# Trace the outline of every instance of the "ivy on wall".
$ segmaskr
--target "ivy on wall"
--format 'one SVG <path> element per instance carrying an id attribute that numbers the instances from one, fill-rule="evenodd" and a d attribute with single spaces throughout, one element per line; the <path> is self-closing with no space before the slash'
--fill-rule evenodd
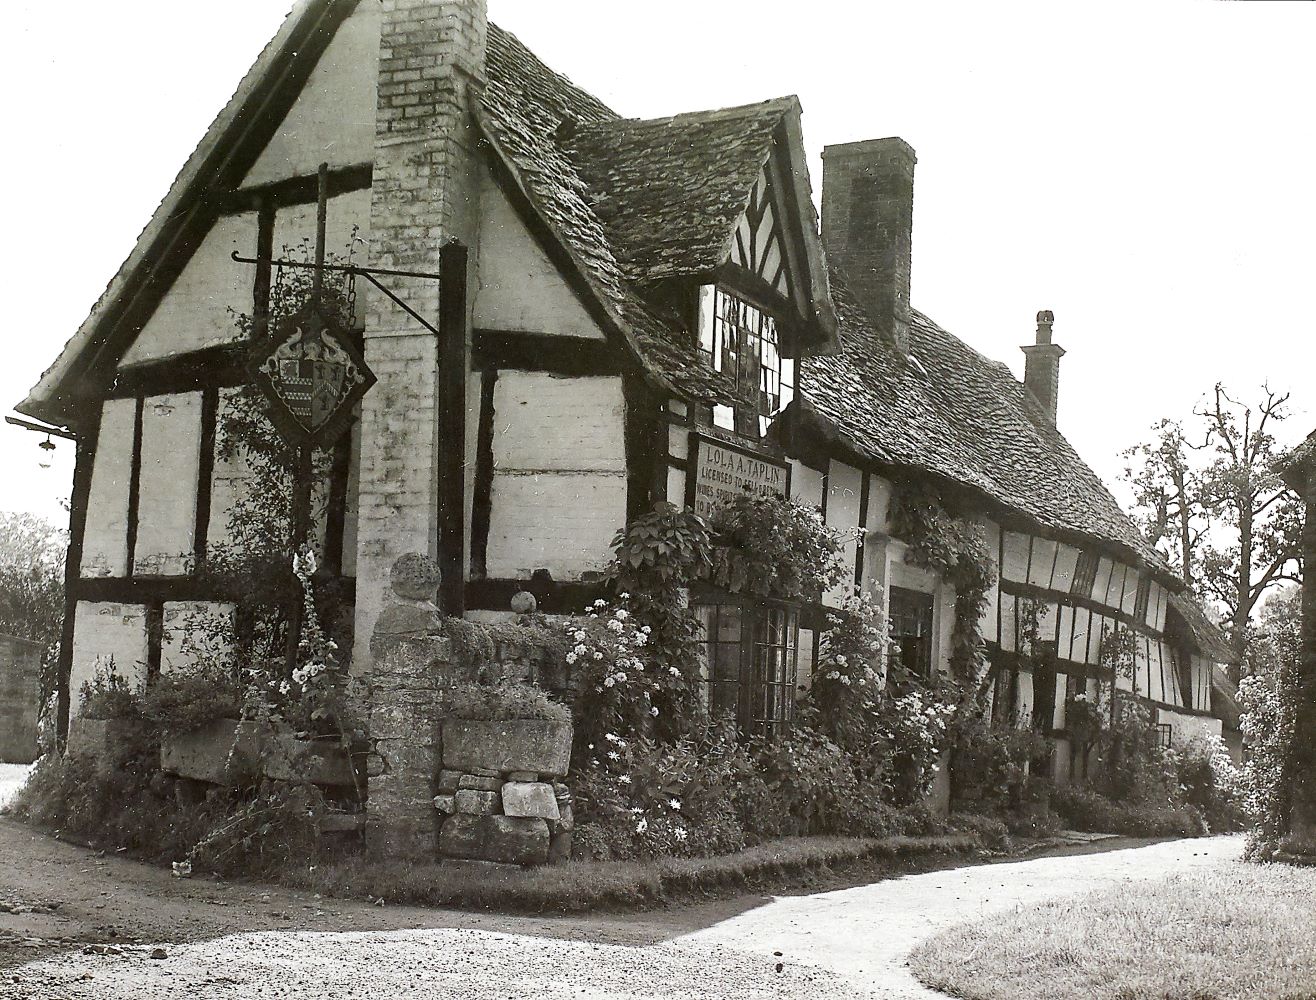
<path id="1" fill-rule="evenodd" d="M 979 705 L 985 696 L 988 680 L 983 669 L 986 657 L 985 644 L 978 625 L 987 608 L 988 594 L 996 581 L 996 569 L 982 524 L 952 512 L 939 492 L 927 484 L 896 481 L 893 485 L 891 516 L 893 533 L 907 544 L 906 562 L 931 571 L 956 589 L 955 620 L 952 630 L 950 659 L 951 675 Z"/>

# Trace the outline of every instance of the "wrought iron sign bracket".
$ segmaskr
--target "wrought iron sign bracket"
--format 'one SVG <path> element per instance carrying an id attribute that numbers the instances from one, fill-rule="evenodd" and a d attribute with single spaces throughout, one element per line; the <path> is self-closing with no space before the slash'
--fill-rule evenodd
<path id="1" fill-rule="evenodd" d="M 314 270 L 318 267 L 322 270 L 364 277 L 414 319 L 436 336 L 440 335 L 439 329 L 410 306 L 393 291 L 377 280 L 376 275 L 440 280 L 440 275 L 435 273 L 379 268 L 367 268 L 351 265 L 317 264 L 313 262 L 260 258 L 246 258 L 234 250 L 230 258 L 236 262 L 246 264 L 268 264 L 274 267 L 302 268 Z"/>

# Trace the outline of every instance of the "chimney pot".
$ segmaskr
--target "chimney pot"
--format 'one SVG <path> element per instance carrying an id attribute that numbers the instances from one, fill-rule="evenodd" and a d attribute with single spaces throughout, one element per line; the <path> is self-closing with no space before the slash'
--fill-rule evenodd
<path id="1" fill-rule="evenodd" d="M 1021 348 L 1026 356 L 1024 386 L 1037 402 L 1053 427 L 1056 423 L 1058 402 L 1058 375 L 1060 358 L 1066 353 L 1064 349 L 1052 342 L 1052 329 L 1055 317 L 1051 310 L 1041 310 L 1036 314 L 1037 327 L 1035 343 Z"/>

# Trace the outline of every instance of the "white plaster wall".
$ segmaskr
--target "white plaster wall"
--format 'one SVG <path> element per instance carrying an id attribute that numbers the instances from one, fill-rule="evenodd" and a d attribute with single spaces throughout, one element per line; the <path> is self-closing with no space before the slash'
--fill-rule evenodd
<path id="1" fill-rule="evenodd" d="M 1222 721 L 1217 718 L 1189 715 L 1162 708 L 1157 708 L 1157 723 L 1171 725 L 1171 739 L 1173 745 L 1179 746 L 1201 737 L 1221 739 L 1223 728 Z"/>
<path id="2" fill-rule="evenodd" d="M 243 183 L 249 187 L 293 176 L 314 174 L 320 162 L 328 161 L 332 168 L 372 161 L 375 134 L 376 96 L 381 5 L 361 2 L 338 30 L 309 77 L 303 91 Z"/>
<path id="3" fill-rule="evenodd" d="M 669 466 L 667 473 L 667 501 L 680 508 L 686 507 L 687 491 L 687 476 L 685 470 Z"/>
<path id="4" fill-rule="evenodd" d="M 473 298 L 473 323 L 476 328 L 544 333 L 603 339 L 603 334 L 557 269 L 537 243 L 487 171 L 481 182 L 477 281 Z"/>
<path id="5" fill-rule="evenodd" d="M 802 504 L 820 508 L 822 503 L 824 477 L 822 473 L 792 458 L 790 462 L 791 472 L 791 498 Z"/>
<path id="6" fill-rule="evenodd" d="M 234 250 L 249 258 L 255 255 L 257 239 L 257 218 L 254 212 L 218 218 L 122 358 L 121 368 L 230 342 L 239 335 L 230 310 L 249 315 L 253 307 L 254 266 L 235 262 L 229 257 Z"/>
<path id="7" fill-rule="evenodd" d="M 197 601 L 193 602 L 166 602 L 163 607 L 163 622 L 161 656 L 161 674 L 190 669 L 203 657 L 217 657 L 231 650 L 231 643 L 235 606 L 227 603 Z"/>
<path id="8" fill-rule="evenodd" d="M 1058 548 L 1052 584 L 1052 588 L 1063 593 L 1068 593 L 1072 590 L 1073 580 L 1079 555 L 1079 550 L 1073 546 L 1061 543 Z"/>
<path id="9" fill-rule="evenodd" d="M 1140 581 L 1140 574 L 1133 568 L 1127 566 L 1125 583 L 1122 600 L 1120 606 L 1121 610 L 1128 615 L 1133 615 L 1136 605 L 1137 593 Z"/>
<path id="10" fill-rule="evenodd" d="M 526 578 L 538 568 L 547 568 L 556 580 L 578 579 L 582 573 L 601 570 L 610 557 L 610 541 L 625 519 L 626 489 L 622 385 L 618 377 L 560 378 L 542 373 L 500 372 L 494 395 L 494 470 L 486 567 L 490 578 Z"/>
<path id="11" fill-rule="evenodd" d="M 233 541 L 229 530 L 229 516 L 240 497 L 245 495 L 251 471 L 239 447 L 230 458 L 221 459 L 219 454 L 220 440 L 218 431 L 216 437 L 216 454 L 212 474 L 211 504 L 207 538 L 208 547 L 227 544 Z M 225 414 L 237 389 L 220 389 L 217 411 L 217 423 L 222 428 Z"/>
<path id="12" fill-rule="evenodd" d="M 80 572 L 82 577 L 120 577 L 126 575 L 127 547 L 127 512 L 133 448 L 136 401 L 130 399 L 106 401 L 103 407 L 92 474 Z"/>
<path id="13" fill-rule="evenodd" d="M 934 650 L 934 670 L 949 676 L 950 670 L 950 658 L 952 650 L 952 633 L 954 629 L 956 589 L 941 582 L 937 587 L 934 599 L 934 630 L 936 644 Z"/>
<path id="14" fill-rule="evenodd" d="M 859 470 L 840 462 L 831 461 L 827 483 L 826 520 L 827 526 L 837 531 L 842 546 L 840 554 L 842 569 L 841 579 L 823 597 L 824 604 L 840 606 L 853 591 L 863 474 Z"/>
<path id="15" fill-rule="evenodd" d="M 890 534 L 891 530 L 890 518 L 893 489 L 891 482 L 878 476 L 869 474 L 869 497 L 867 527 L 869 531 Z"/>
<path id="16" fill-rule="evenodd" d="M 81 711 L 81 691 L 83 684 L 91 681 L 99 669 L 109 670 L 112 664 L 114 673 L 138 689 L 146 680 L 147 638 L 145 608 L 140 605 L 86 602 L 82 601 L 77 604 L 75 615 L 75 640 L 70 676 L 70 715 L 75 716 Z"/>
<path id="17" fill-rule="evenodd" d="M 1021 533 L 1006 531 L 1003 537 L 1003 549 L 1001 575 L 1004 579 L 1015 582 L 1026 582 L 1028 575 L 1030 536 Z"/>
<path id="18" fill-rule="evenodd" d="M 1018 614 L 1017 601 L 1013 595 L 1002 592 L 1000 603 L 1000 645 L 1002 650 L 1009 652 L 1017 652 L 1017 618 Z"/>
<path id="19" fill-rule="evenodd" d="M 1106 603 L 1107 595 L 1110 585 L 1114 565 L 1111 560 L 1102 556 L 1098 561 L 1098 566 L 1095 574 L 1092 598 L 1100 603 Z"/>
<path id="20" fill-rule="evenodd" d="M 1033 538 L 1028 581 L 1032 585 L 1045 588 L 1051 588 L 1052 575 L 1057 554 L 1057 542 L 1041 538 Z"/>
<path id="21" fill-rule="evenodd" d="M 328 200 L 326 220 L 326 252 L 331 261 L 335 258 L 345 262 L 349 255 L 358 263 L 365 263 L 370 235 L 370 217 L 371 191 L 366 189 L 345 193 Z M 316 231 L 316 204 L 310 203 L 280 207 L 276 213 L 273 235 L 274 256 L 295 260 L 313 260 Z M 357 307 L 353 325 L 364 326 L 368 282 L 360 278 L 357 283 Z"/>
<path id="22" fill-rule="evenodd" d="M 134 575 L 182 575 L 188 573 L 195 537 L 196 499 L 201 433 L 201 393 L 195 392 L 146 398 L 143 410 L 138 528 L 134 557 Z"/>

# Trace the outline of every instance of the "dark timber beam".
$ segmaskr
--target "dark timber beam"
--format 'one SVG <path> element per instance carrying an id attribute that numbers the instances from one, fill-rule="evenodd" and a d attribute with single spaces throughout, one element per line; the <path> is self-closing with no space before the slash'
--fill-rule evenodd
<path id="1" fill-rule="evenodd" d="M 78 593 L 78 583 L 84 545 L 85 528 L 100 420 L 100 407 L 95 407 L 81 423 L 84 432 L 77 443 L 72 490 L 70 499 L 69 542 L 66 552 L 64 583 L 64 618 L 62 624 L 56 683 L 56 734 L 61 747 L 67 739 L 71 703 L 70 680 L 75 635 L 74 631 Z"/>
<path id="2" fill-rule="evenodd" d="M 440 250 L 439 338 L 438 351 L 438 415 L 439 445 L 438 494 L 439 564 L 442 576 L 441 591 L 443 611 L 452 616 L 461 616 L 465 610 L 465 489 L 466 389 L 468 366 L 467 286 L 468 280 L 468 251 L 464 245 L 454 240 Z"/>

